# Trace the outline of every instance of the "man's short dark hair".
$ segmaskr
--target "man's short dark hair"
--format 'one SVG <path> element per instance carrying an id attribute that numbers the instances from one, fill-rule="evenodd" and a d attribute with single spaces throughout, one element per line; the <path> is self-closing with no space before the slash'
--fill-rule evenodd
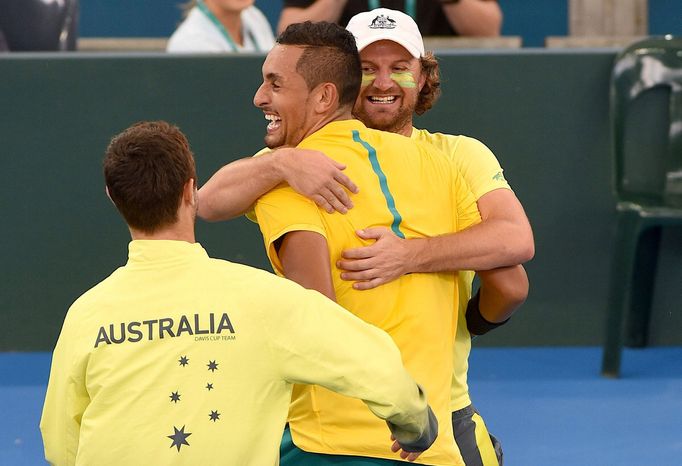
<path id="1" fill-rule="evenodd" d="M 297 63 L 296 70 L 305 80 L 309 90 L 324 82 L 329 82 L 335 85 L 339 94 L 340 106 L 352 106 L 359 94 L 362 76 L 361 63 L 354 36 L 348 31 L 335 23 L 306 21 L 289 25 L 277 38 L 277 44 L 299 46 L 306 48 Z"/>
<path id="2" fill-rule="evenodd" d="M 177 213 L 185 184 L 191 179 L 196 180 L 195 162 L 186 137 L 177 127 L 164 121 L 153 121 L 136 123 L 112 139 L 106 151 L 103 163 L 105 181 L 110 197 L 130 227 L 149 233 L 177 222 Z"/>

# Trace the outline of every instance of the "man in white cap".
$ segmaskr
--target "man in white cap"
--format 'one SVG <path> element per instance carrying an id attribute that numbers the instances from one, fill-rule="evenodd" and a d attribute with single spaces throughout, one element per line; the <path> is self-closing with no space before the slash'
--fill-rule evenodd
<path id="1" fill-rule="evenodd" d="M 357 233 L 363 238 L 377 240 L 372 246 L 344 252 L 345 259 L 338 266 L 348 271 L 341 276 L 348 280 L 357 280 L 356 288 L 370 289 L 408 273 L 458 271 L 460 298 L 451 398 L 453 429 L 457 443 L 467 465 L 496 465 L 502 463 L 502 453 L 498 440 L 488 434 L 485 424 L 472 405 L 467 386 L 468 355 L 471 347 L 471 334 L 479 335 L 495 327 L 480 313 L 478 292 L 470 301 L 474 273 L 466 270 L 482 271 L 522 263 L 531 259 L 534 253 L 532 231 L 521 205 L 506 181 L 496 158 L 486 146 L 473 138 L 429 132 L 412 127 L 414 113 L 421 115 L 433 105 L 440 92 L 439 66 L 432 53 L 426 53 L 419 30 L 412 18 L 399 11 L 379 9 L 355 15 L 346 28 L 355 35 L 363 66 L 363 85 L 353 113 L 369 127 L 402 134 L 415 140 L 432 144 L 439 148 L 463 175 L 475 197 L 483 222 L 462 232 L 418 241 L 405 241 L 385 229 L 366 229 Z"/>

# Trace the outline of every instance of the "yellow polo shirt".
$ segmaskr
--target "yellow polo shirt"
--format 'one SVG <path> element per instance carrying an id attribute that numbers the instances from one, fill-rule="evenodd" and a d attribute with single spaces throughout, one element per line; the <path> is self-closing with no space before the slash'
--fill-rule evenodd
<path id="1" fill-rule="evenodd" d="M 450 416 L 450 384 L 453 364 L 452 347 L 456 325 L 457 282 L 454 273 L 409 274 L 373 290 L 357 291 L 352 289 L 352 282 L 340 280 L 340 270 L 334 267 L 343 250 L 370 244 L 358 238 L 354 231 L 365 227 L 386 226 L 401 237 L 414 238 L 440 235 L 459 230 L 480 222 L 475 200 L 461 176 L 441 153 L 431 145 L 418 144 L 403 136 L 369 129 L 356 119 L 332 122 L 304 140 L 298 147 L 317 149 L 347 166 L 345 172 L 361 189 L 353 198 L 355 207 L 346 214 L 327 213 L 286 185 L 281 185 L 257 200 L 255 212 L 274 271 L 282 275 L 282 268 L 274 244 L 277 239 L 292 231 L 314 231 L 324 236 L 328 241 L 334 286 L 338 303 L 364 320 L 388 332 L 401 350 L 404 363 L 413 376 L 426 390 L 429 402 L 439 420 L 439 436 L 433 446 L 421 455 L 417 462 L 436 465 L 463 464 L 453 437 Z M 389 434 L 384 424 L 374 418 L 361 403 L 317 386 L 295 388 L 289 420 L 294 443 L 305 451 L 396 459 L 385 440 Z"/>

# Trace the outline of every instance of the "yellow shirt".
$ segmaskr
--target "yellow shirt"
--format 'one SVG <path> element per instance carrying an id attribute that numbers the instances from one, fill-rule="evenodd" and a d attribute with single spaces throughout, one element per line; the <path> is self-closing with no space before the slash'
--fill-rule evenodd
<path id="1" fill-rule="evenodd" d="M 434 133 L 414 128 L 410 138 L 423 143 L 429 143 L 441 150 L 461 174 L 477 200 L 487 193 L 496 189 L 511 189 L 503 175 L 503 171 L 495 156 L 482 142 L 469 137 Z M 454 345 L 453 370 L 451 389 L 451 411 L 456 411 L 471 404 L 467 382 L 468 358 L 471 348 L 471 336 L 467 329 L 465 317 L 466 307 L 472 293 L 473 271 L 460 271 L 458 278 L 459 299 L 457 327 Z"/>
<path id="2" fill-rule="evenodd" d="M 209 258 L 200 245 L 183 241 L 131 241 L 128 263 L 78 299 L 68 311 L 53 357 L 51 372 L 41 423 L 46 459 L 55 465 L 276 465 L 293 383 L 317 383 L 363 399 L 375 414 L 402 426 L 406 432 L 418 432 L 426 423 L 426 399 L 402 365 L 399 352 L 388 335 L 356 318 L 323 296 L 261 270 Z"/>
<path id="3" fill-rule="evenodd" d="M 404 363 L 410 372 L 425 389 L 430 403 L 439 421 L 439 436 L 434 445 L 420 456 L 418 462 L 436 465 L 461 464 L 461 457 L 453 440 L 449 407 L 452 366 L 452 345 L 456 322 L 456 275 L 451 273 L 410 274 L 375 289 L 364 291 L 353 290 L 351 282 L 340 280 L 340 271 L 334 265 L 343 250 L 368 244 L 357 237 L 355 231 L 364 227 L 385 226 L 407 238 L 433 236 L 463 229 L 480 221 L 474 198 L 458 173 L 442 154 L 430 145 L 418 144 L 400 135 L 368 129 L 358 120 L 346 120 L 332 123 L 302 141 L 299 147 L 319 150 L 347 166 L 345 172 L 361 189 L 353 198 L 355 207 L 346 214 L 327 213 L 286 185 L 282 185 L 257 200 L 255 211 L 273 269 L 282 275 L 282 267 L 274 247 L 275 241 L 286 233 L 301 230 L 317 232 L 327 238 L 337 301 L 346 309 L 389 333 L 401 350 Z M 297 446 L 307 451 L 399 459 L 384 441 L 390 433 L 356 400 L 340 396 L 318 386 L 295 388 L 290 417 L 292 436 Z"/>

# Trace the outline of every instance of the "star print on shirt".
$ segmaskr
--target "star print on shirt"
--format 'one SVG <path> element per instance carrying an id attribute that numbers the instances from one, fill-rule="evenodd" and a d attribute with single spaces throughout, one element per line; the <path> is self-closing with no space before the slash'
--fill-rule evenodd
<path id="1" fill-rule="evenodd" d="M 207 363 L 208 369 L 212 372 L 213 372 L 218 369 L 218 363 L 215 362 L 217 361 L 209 361 L 208 365 Z"/>
<path id="2" fill-rule="evenodd" d="M 181 396 L 178 391 L 174 392 L 171 392 L 173 393 L 169 396 L 172 402 L 177 403 L 179 400 L 180 402 L 180 396 Z"/>
<path id="3" fill-rule="evenodd" d="M 207 386 L 205 388 L 209 391 L 213 389 L 214 388 L 212 383 L 207 383 Z"/>
<path id="4" fill-rule="evenodd" d="M 173 440 L 173 441 L 170 447 L 176 446 L 178 451 L 179 452 L 182 445 L 191 446 L 186 440 L 192 433 L 187 432 L 187 433 L 184 432 L 185 426 L 179 429 L 173 426 L 174 430 L 174 434 L 167 437 Z"/>
<path id="5" fill-rule="evenodd" d="M 184 366 L 188 365 L 189 359 L 185 356 L 181 356 L 181 357 L 178 361 L 180 365 L 184 367 Z"/>
<path id="6" fill-rule="evenodd" d="M 220 415 L 221 414 L 216 411 L 213 411 L 213 409 L 209 415 L 210 421 L 211 419 L 214 423 L 217 420 L 219 420 Z"/>

